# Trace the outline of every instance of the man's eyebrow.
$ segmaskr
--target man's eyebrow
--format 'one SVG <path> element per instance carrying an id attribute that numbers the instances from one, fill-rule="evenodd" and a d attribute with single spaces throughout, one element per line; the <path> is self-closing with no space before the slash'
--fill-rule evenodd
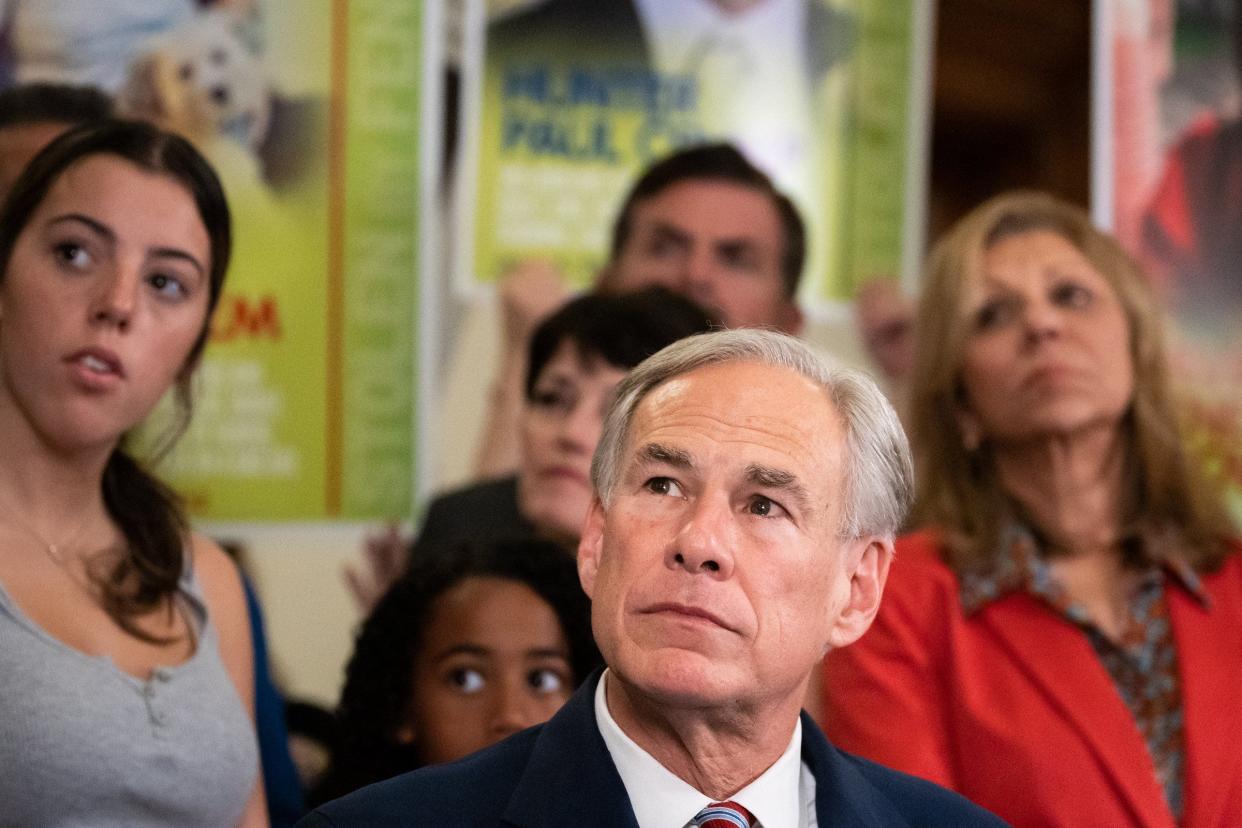
<path id="1" fill-rule="evenodd" d="M 654 220 L 650 230 L 653 235 L 657 235 L 669 238 L 680 243 L 689 243 L 691 240 L 691 234 L 674 224 L 661 220 Z"/>
<path id="2" fill-rule="evenodd" d="M 800 483 L 794 474 L 785 470 L 757 464 L 751 464 L 746 467 L 745 477 L 748 482 L 759 486 L 784 492 L 792 497 L 800 511 L 805 512 L 812 511 L 811 500 L 806 488 Z"/>
<path id="3" fill-rule="evenodd" d="M 694 464 L 690 454 L 682 449 L 678 449 L 655 443 L 649 443 L 640 448 L 636 456 L 640 462 L 667 465 L 679 469 L 694 469 Z"/>
<path id="4" fill-rule="evenodd" d="M 762 245 L 760 241 L 754 238 L 748 237 L 733 237 L 715 240 L 715 245 L 721 250 L 732 253 L 747 252 L 761 249 Z"/>

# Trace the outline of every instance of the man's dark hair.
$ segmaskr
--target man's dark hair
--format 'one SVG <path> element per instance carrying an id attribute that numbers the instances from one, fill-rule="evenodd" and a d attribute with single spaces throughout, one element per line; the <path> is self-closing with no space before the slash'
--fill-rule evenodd
<path id="1" fill-rule="evenodd" d="M 112 101 L 107 95 L 95 87 L 45 83 L 20 84 L 0 91 L 0 128 L 36 123 L 51 122 L 76 125 L 95 122 L 109 117 L 112 112 Z"/>
<path id="2" fill-rule="evenodd" d="M 690 300 L 663 287 L 653 287 L 625 295 L 588 294 L 570 301 L 539 325 L 532 336 L 529 348 L 525 392 L 528 400 L 532 398 L 537 378 L 564 342 L 572 343 L 582 359 L 598 358 L 620 370 L 628 370 L 667 345 L 685 337 L 723 327 L 709 313 Z"/>
<path id="3" fill-rule="evenodd" d="M 770 198 L 778 214 L 782 230 L 781 272 L 785 298 L 792 299 L 796 294 L 806 257 L 806 235 L 804 223 L 794 203 L 776 188 L 769 176 L 755 166 L 733 145 L 726 143 L 692 145 L 665 157 L 647 168 L 626 196 L 613 227 L 611 257 L 614 262 L 618 258 L 633 229 L 633 213 L 639 203 L 655 196 L 675 185 L 686 181 L 703 180 L 731 183 L 754 190 Z"/>

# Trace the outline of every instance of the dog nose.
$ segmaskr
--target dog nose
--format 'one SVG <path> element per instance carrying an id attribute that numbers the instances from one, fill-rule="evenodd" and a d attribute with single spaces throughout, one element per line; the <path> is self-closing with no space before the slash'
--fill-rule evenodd
<path id="1" fill-rule="evenodd" d="M 229 89 L 225 86 L 216 86 L 211 89 L 210 95 L 213 101 L 221 105 L 227 105 L 229 98 Z"/>

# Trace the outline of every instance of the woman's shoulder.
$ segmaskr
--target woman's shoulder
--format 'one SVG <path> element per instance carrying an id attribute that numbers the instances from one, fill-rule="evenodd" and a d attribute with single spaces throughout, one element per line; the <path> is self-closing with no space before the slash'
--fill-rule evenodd
<path id="1" fill-rule="evenodd" d="M 217 632 L 221 658 L 249 712 L 253 715 L 253 671 L 250 620 L 240 571 L 234 562 L 217 543 L 202 535 L 195 533 L 190 538 L 190 568 L 202 591 L 202 597 L 210 620 Z"/>
<path id="2" fill-rule="evenodd" d="M 235 562 L 216 542 L 205 536 L 195 533 L 190 536 L 188 547 L 189 560 L 187 566 L 188 577 L 182 581 L 189 592 L 197 591 L 212 625 L 216 628 L 225 644 L 248 630 L 248 611 L 241 573 Z"/>
<path id="3" fill-rule="evenodd" d="M 1242 607 L 1242 540 L 1234 539 L 1228 543 L 1228 550 L 1218 566 L 1213 571 L 1202 573 L 1202 579 L 1205 587 L 1211 593 L 1227 592 L 1232 600 L 1238 601 L 1238 605 Z"/>
<path id="4" fill-rule="evenodd" d="M 934 528 L 924 528 L 899 536 L 894 545 L 895 554 L 894 567 L 917 570 L 925 577 L 929 576 L 956 581 L 956 577 L 945 560 L 945 546 L 942 533 Z"/>
<path id="5" fill-rule="evenodd" d="M 205 536 L 194 532 L 189 538 L 187 569 L 199 586 L 209 607 L 220 600 L 230 601 L 235 597 L 244 601 L 240 573 L 234 561 L 216 542 Z"/>
<path id="6" fill-rule="evenodd" d="M 945 548 L 942 534 L 934 528 L 924 528 L 898 537 L 894 544 L 895 553 L 885 590 L 884 601 L 905 599 L 917 602 L 923 602 L 935 595 L 950 596 L 955 600 L 959 590 L 958 577 L 944 559 Z"/>

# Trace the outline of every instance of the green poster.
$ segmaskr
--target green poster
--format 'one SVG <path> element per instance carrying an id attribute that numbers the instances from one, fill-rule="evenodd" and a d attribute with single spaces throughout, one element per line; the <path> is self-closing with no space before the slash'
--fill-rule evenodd
<path id="1" fill-rule="evenodd" d="M 415 337 L 417 277 L 422 4 L 408 0 L 310 0 L 293 4 L 266 4 L 248 45 L 260 56 L 268 98 L 266 134 L 258 154 L 224 134 L 200 143 L 220 171 L 235 216 L 234 264 L 213 324 L 211 342 L 198 377 L 194 423 L 159 468 L 200 518 L 246 521 L 409 517 L 413 500 Z M 176 30 L 168 40 L 177 49 Z"/>
<path id="2" fill-rule="evenodd" d="M 460 286 L 492 283 L 518 261 L 535 257 L 553 260 L 577 284 L 587 284 L 606 257 L 613 214 L 640 169 L 683 145 L 721 139 L 734 142 L 797 203 L 809 227 L 809 256 L 802 298 L 811 308 L 833 307 L 851 299 L 856 285 L 873 276 L 901 274 L 911 229 L 921 227 L 921 196 L 924 123 L 917 107 L 926 80 L 929 14 L 925 5 L 903 0 L 809 0 L 780 4 L 760 1 L 739 12 L 725 3 L 663 4 L 636 0 L 560 1 L 534 4 L 486 24 L 480 80 L 464 135 L 469 154 L 461 191 L 463 240 L 458 271 Z"/>

